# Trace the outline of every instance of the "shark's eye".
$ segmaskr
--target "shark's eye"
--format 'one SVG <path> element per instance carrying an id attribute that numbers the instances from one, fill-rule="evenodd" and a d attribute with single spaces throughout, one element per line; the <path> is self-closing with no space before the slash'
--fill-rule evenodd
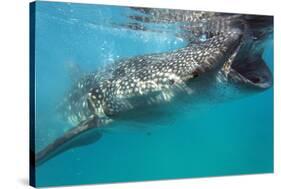
<path id="1" fill-rule="evenodd" d="M 174 79 L 169 79 L 169 84 L 172 85 L 176 82 L 175 81 Z"/>
<path id="2" fill-rule="evenodd" d="M 192 74 L 193 78 L 197 78 L 199 75 L 199 70 L 196 70 L 192 72 Z"/>

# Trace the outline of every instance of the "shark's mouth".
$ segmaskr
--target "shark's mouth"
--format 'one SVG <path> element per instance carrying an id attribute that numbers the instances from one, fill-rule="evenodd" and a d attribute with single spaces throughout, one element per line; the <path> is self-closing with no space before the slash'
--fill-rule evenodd
<path id="1" fill-rule="evenodd" d="M 250 85 L 256 88 L 265 89 L 271 87 L 273 82 L 272 75 L 271 71 L 270 70 L 265 63 L 263 59 L 260 55 L 255 55 L 257 56 L 250 56 L 243 60 L 235 61 L 231 67 L 232 69 L 230 76 L 233 80 L 244 83 L 248 85 Z"/>

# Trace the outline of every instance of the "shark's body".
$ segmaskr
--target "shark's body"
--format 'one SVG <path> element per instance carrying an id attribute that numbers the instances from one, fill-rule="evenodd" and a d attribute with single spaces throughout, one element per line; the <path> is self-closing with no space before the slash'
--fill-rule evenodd
<path id="1" fill-rule="evenodd" d="M 238 52 L 241 47 L 241 42 L 243 35 L 240 29 L 231 29 L 218 35 L 211 37 L 205 41 L 193 43 L 183 48 L 169 52 L 139 56 L 126 59 L 119 60 L 103 69 L 83 76 L 75 84 L 60 106 L 60 110 L 66 120 L 74 126 L 70 131 L 66 132 L 64 136 L 60 137 L 41 151 L 36 154 L 36 163 L 40 164 L 61 152 L 77 145 L 77 141 L 81 141 L 81 135 L 90 131 L 94 131 L 91 142 L 98 140 L 102 135 L 98 128 L 104 127 L 110 122 L 129 111 L 136 111 L 142 108 L 148 109 L 156 105 L 168 104 L 175 100 L 181 95 L 188 97 L 193 91 L 194 81 L 199 80 L 205 77 L 214 77 L 220 80 L 225 80 L 232 79 L 238 81 L 249 82 L 253 85 L 259 83 L 260 80 L 256 83 L 252 76 L 244 79 L 243 75 L 239 78 L 239 74 L 231 66 L 234 62 Z M 260 59 L 254 62 L 260 62 Z"/>
<path id="2" fill-rule="evenodd" d="M 208 71 L 218 72 L 222 65 L 228 61 L 231 55 L 238 49 L 240 33 L 236 31 L 223 35 L 214 37 L 204 43 L 196 44 L 170 52 L 164 53 L 152 54 L 120 60 L 102 70 L 84 76 L 78 81 L 69 94 L 64 105 L 64 113 L 68 121 L 74 125 L 78 124 L 82 121 L 86 120 L 91 115 L 102 118 L 109 118 L 113 116 L 118 116 L 119 113 L 125 112 L 131 109 L 135 109 L 141 106 L 146 106 L 170 102 L 179 93 L 191 93 L 192 89 L 189 86 L 189 81 Z"/>

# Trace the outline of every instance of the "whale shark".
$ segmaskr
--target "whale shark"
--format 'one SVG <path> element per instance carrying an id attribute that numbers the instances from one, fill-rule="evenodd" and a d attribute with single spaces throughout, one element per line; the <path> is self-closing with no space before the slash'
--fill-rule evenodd
<path id="1" fill-rule="evenodd" d="M 120 117 L 128 115 L 131 112 L 136 112 L 143 109 L 149 110 L 154 108 L 168 105 L 183 98 L 187 99 L 199 96 L 199 92 L 208 95 L 207 88 L 212 88 L 224 85 L 230 85 L 243 86 L 240 88 L 250 88 L 253 90 L 263 90 L 272 86 L 272 75 L 261 56 L 261 50 L 253 49 L 256 47 L 249 46 L 245 39 L 245 34 L 241 28 L 232 28 L 221 33 L 214 35 L 203 41 L 197 41 L 189 44 L 185 47 L 167 52 L 147 54 L 128 58 L 120 59 L 109 65 L 96 71 L 86 74 L 82 74 L 69 91 L 67 95 L 62 101 L 58 108 L 61 113 L 63 118 L 74 127 L 66 132 L 60 137 L 35 154 L 35 164 L 40 165 L 59 154 L 69 149 L 79 146 L 90 144 L 95 142 L 102 138 L 103 134 L 103 129 Z M 244 49 L 251 54 L 240 53 Z"/>

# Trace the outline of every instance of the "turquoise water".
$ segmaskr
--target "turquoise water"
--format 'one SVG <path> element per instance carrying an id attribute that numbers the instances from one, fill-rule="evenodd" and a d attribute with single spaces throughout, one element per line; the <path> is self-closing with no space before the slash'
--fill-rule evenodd
<path id="1" fill-rule="evenodd" d="M 225 99 L 221 102 L 196 105 L 196 103 L 179 105 L 174 111 L 173 115 L 153 121 L 142 122 L 135 120 L 120 121 L 113 124 L 112 128 L 105 130 L 103 137 L 97 143 L 69 150 L 50 160 L 36 169 L 36 186 L 49 186 L 137 181 L 163 179 L 184 178 L 273 172 L 273 87 L 262 92 L 256 93 L 232 100 Z M 149 31 L 131 30 L 122 26 L 130 21 L 127 16 L 134 10 L 124 7 L 105 6 L 57 3 L 37 2 L 36 9 L 36 49 L 35 53 L 36 69 L 36 139 L 36 152 L 72 127 L 58 117 L 55 106 L 60 102 L 71 83 L 68 66 L 70 64 L 77 64 L 84 72 L 90 72 L 105 64 L 112 63 L 115 59 L 156 52 L 162 52 L 186 46 L 187 42 L 173 35 L 181 31 L 177 26 L 165 27 L 159 26 L 164 32 L 160 33 Z M 266 42 L 265 52 L 263 56 L 269 68 L 273 71 L 273 43 L 271 39 Z"/>

